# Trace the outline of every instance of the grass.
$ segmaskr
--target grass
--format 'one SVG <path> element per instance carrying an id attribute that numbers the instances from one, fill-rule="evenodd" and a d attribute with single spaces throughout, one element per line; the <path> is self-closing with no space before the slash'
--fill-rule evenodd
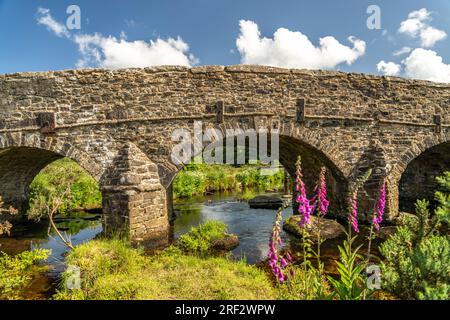
<path id="1" fill-rule="evenodd" d="M 131 299 L 136 300 L 149 299 L 273 299 L 278 295 L 264 271 L 249 265 L 242 261 L 234 262 L 224 258 L 215 257 L 203 258 L 183 254 L 173 247 L 155 256 L 148 257 L 144 255 L 142 250 L 132 248 L 124 241 L 116 239 L 114 240 L 95 240 L 77 247 L 66 257 L 67 264 L 80 267 L 82 276 L 81 288 L 70 291 L 63 288 L 55 295 L 54 299 L 84 299 L 88 300 L 121 299 Z"/>

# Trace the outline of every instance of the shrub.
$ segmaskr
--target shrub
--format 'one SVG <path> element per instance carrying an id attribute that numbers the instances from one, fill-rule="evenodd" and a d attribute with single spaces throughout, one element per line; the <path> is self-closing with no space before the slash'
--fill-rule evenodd
<path id="1" fill-rule="evenodd" d="M 202 224 L 197 227 L 192 227 L 188 233 L 182 235 L 177 241 L 176 245 L 185 253 L 197 255 L 205 255 L 211 252 L 214 241 L 224 239 L 227 235 L 227 226 L 223 222 L 215 221 L 207 221 L 206 223 Z"/>
<path id="2" fill-rule="evenodd" d="M 196 194 L 203 194 L 205 191 L 205 179 L 204 175 L 200 172 L 188 171 L 183 171 L 175 178 L 173 185 L 173 190 L 174 194 L 178 197 L 190 197 Z"/>
<path id="3" fill-rule="evenodd" d="M 448 172 L 438 180 L 442 187 L 446 187 L 446 191 L 435 194 L 439 204 L 432 218 L 428 209 L 429 203 L 425 200 L 418 200 L 416 204 L 417 217 L 404 217 L 402 225 L 398 228 L 397 232 L 381 245 L 380 252 L 386 259 L 382 262 L 383 282 L 384 288 L 401 298 L 408 299 L 434 299 L 449 298 L 450 292 L 450 242 L 449 235 L 440 235 L 438 231 L 441 223 L 447 223 L 450 212 L 449 200 L 450 186 L 450 176 Z"/>

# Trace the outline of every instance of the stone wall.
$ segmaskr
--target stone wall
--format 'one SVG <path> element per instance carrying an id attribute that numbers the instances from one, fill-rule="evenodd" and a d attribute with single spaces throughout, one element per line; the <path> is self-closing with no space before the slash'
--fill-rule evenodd
<path id="1" fill-rule="evenodd" d="M 267 129 L 280 132 L 281 161 L 292 175 L 296 155 L 300 153 L 304 159 L 307 178 L 312 183 L 321 165 L 326 165 L 330 174 L 329 179 L 337 215 L 345 209 L 344 195 L 358 176 L 371 166 L 375 173 L 362 195 L 361 211 L 367 213 L 372 211 L 375 191 L 385 175 L 388 182 L 388 212 L 392 218 L 398 211 L 398 184 L 408 165 L 416 158 L 434 146 L 447 143 L 450 139 L 450 86 L 423 81 L 328 71 L 294 70 L 255 66 L 209 66 L 192 68 L 178 67 L 163 67 L 117 70 L 78 70 L 0 75 L 0 194 L 16 204 L 26 198 L 27 180 L 44 164 L 60 156 L 70 156 L 94 176 L 103 188 L 105 212 L 110 214 L 111 225 L 126 225 L 133 238 L 143 241 L 153 238 L 152 234 L 163 234 L 167 226 L 167 200 L 166 192 L 180 167 L 172 163 L 170 153 L 176 142 L 171 140 L 173 129 L 184 128 L 193 132 L 193 121 L 202 121 L 204 127 L 254 129 Z M 8 164 L 13 154 L 17 155 L 18 147 L 29 147 L 28 166 Z M 7 185 L 13 176 L 18 178 L 15 190 Z M 223 117 L 217 114 L 217 102 L 224 104 Z M 447 157 L 442 167 L 450 168 Z M 38 155 L 37 150 L 50 151 Z"/>

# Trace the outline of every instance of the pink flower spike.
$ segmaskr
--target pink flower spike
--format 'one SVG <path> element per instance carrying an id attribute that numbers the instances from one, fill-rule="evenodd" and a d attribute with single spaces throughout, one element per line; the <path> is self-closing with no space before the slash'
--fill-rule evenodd
<path id="1" fill-rule="evenodd" d="M 349 223 L 351 223 L 353 230 L 357 233 L 359 233 L 359 229 L 357 217 L 358 214 L 357 209 L 357 192 L 355 191 L 351 200 L 350 199 L 351 205 L 351 212 L 349 215 L 348 220 L 349 218 Z"/>
<path id="2" fill-rule="evenodd" d="M 379 197 L 376 206 L 376 212 L 372 220 L 372 223 L 375 227 L 377 231 L 378 231 L 380 227 L 380 223 L 382 222 L 385 209 L 386 201 L 386 179 L 385 181 L 384 179 L 379 192 Z"/>
<path id="3" fill-rule="evenodd" d="M 320 174 L 318 192 L 317 190 L 317 195 L 319 206 L 320 213 L 323 215 L 326 215 L 329 206 L 329 202 L 327 199 L 327 193 L 326 180 L 325 175 L 326 169 L 323 167 L 321 170 Z"/>

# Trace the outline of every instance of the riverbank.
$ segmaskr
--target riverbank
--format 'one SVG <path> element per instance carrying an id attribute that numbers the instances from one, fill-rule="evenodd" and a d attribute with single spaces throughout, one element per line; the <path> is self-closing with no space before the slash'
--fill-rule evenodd
<path id="1" fill-rule="evenodd" d="M 224 191 L 241 190 L 276 191 L 283 189 L 284 177 L 284 170 L 282 169 L 276 171 L 269 175 L 261 170 L 264 167 L 257 165 L 250 165 L 234 166 L 221 164 L 219 165 L 193 164 L 188 164 L 178 174 L 173 183 L 174 198 L 187 198 L 192 196 Z"/>

